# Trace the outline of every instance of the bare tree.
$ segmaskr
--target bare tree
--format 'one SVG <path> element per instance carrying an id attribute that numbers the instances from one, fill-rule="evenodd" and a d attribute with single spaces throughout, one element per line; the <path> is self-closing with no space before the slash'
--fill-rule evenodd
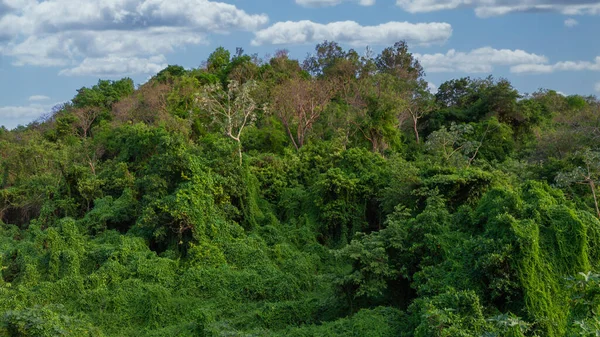
<path id="1" fill-rule="evenodd" d="M 123 122 L 127 121 L 138 122 L 142 122 L 148 124 L 154 124 L 155 122 L 169 118 L 167 98 L 172 89 L 169 85 L 160 83 L 147 83 L 139 88 L 134 94 L 124 98 L 112 105 L 112 111 L 117 121 Z M 181 97 L 192 96 L 192 92 L 189 88 L 186 92 L 181 94 Z"/>
<path id="2" fill-rule="evenodd" d="M 76 125 L 82 130 L 82 134 L 83 138 L 87 138 L 90 129 L 95 120 L 97 119 L 101 112 L 101 109 L 98 107 L 86 107 L 82 108 L 76 108 L 72 110 L 73 115 L 77 118 Z"/>
<path id="3" fill-rule="evenodd" d="M 241 136 L 245 127 L 252 123 L 255 117 L 255 112 L 258 107 L 251 95 L 251 93 L 257 85 L 253 80 L 240 85 L 238 81 L 231 81 L 228 86 L 227 90 L 223 90 L 220 84 L 205 86 L 203 91 L 198 94 L 196 100 L 200 106 L 215 117 L 215 121 L 221 125 L 224 131 L 225 135 L 237 142 L 240 165 L 242 164 L 242 155 Z"/>
<path id="4" fill-rule="evenodd" d="M 278 86 L 274 91 L 274 109 L 275 113 L 284 126 L 295 148 L 298 149 L 304 145 L 308 134 L 334 95 L 333 87 L 330 82 L 322 80 L 293 78 Z"/>

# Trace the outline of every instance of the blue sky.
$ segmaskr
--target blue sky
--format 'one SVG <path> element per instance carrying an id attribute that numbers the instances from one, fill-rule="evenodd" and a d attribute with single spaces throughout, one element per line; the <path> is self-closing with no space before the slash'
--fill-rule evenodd
<path id="1" fill-rule="evenodd" d="M 426 79 L 435 87 L 447 80 L 464 76 L 483 77 L 490 75 L 508 78 L 523 94 L 542 88 L 553 89 L 566 94 L 600 94 L 600 44 L 596 41 L 600 28 L 600 0 L 254 0 L 98 0 L 88 1 L 66 0 L 0 0 L 0 124 L 10 128 L 30 122 L 51 109 L 56 104 L 70 100 L 79 88 L 93 85 L 100 79 L 117 79 L 127 76 L 139 84 L 168 64 L 179 64 L 187 68 L 198 67 L 216 47 L 223 46 L 232 51 L 241 46 L 248 53 L 264 56 L 284 48 L 289 50 L 292 57 L 302 59 L 324 40 L 332 40 L 362 53 L 367 45 L 377 52 L 399 40 L 406 40 L 426 71 Z"/>

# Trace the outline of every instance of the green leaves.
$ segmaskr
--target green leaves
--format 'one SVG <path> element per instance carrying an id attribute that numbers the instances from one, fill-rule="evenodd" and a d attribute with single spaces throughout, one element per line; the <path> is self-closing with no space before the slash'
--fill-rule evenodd
<path id="1" fill-rule="evenodd" d="M 433 155 L 441 159 L 444 164 L 448 164 L 460 167 L 467 165 L 472 157 L 478 149 L 479 143 L 468 139 L 473 132 L 473 126 L 466 124 L 454 124 L 454 122 L 448 130 L 445 126 L 434 132 L 427 138 L 426 147 Z"/>
<path id="2" fill-rule="evenodd" d="M 202 68 L 168 67 L 135 90 L 132 80 L 101 81 L 89 88 L 81 88 L 73 99 L 42 120 L 12 131 L 0 130 L 0 335 L 31 336 L 424 336 L 472 337 L 599 336 L 600 221 L 586 209 L 597 204 L 595 186 L 600 178 L 600 156 L 596 144 L 598 99 L 544 91 L 522 96 L 505 80 L 464 78 L 443 83 L 434 98 L 423 78 L 423 70 L 402 41 L 374 56 L 369 48 L 364 56 L 327 40 L 302 64 L 281 50 L 270 61 L 217 47 Z"/>
<path id="3" fill-rule="evenodd" d="M 13 310 L 6 312 L 3 316 L 1 321 L 3 326 L 0 329 L 0 333 L 10 336 L 29 337 L 41 337 L 64 336 L 85 337 L 102 336 L 98 329 L 91 326 L 88 322 L 84 322 L 74 317 L 60 313 L 65 309 L 61 306 L 52 306 L 42 307 L 36 306 L 36 307 L 19 310 Z"/>

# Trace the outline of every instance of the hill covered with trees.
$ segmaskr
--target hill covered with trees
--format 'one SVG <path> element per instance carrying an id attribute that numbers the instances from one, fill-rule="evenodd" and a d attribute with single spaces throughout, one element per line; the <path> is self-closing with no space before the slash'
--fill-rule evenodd
<path id="1" fill-rule="evenodd" d="M 600 177 L 600 103 L 595 97 L 565 96 L 549 89 L 523 95 L 506 80 L 462 78 L 443 83 L 435 95 L 429 91 L 422 67 L 402 41 L 376 55 L 361 55 L 327 40 L 303 61 L 290 59 L 284 50 L 267 60 L 218 47 L 200 69 L 169 66 L 137 89 L 128 77 L 118 81 L 100 80 L 96 86 L 80 88 L 72 100 L 37 122 L 12 130 L 0 129 L 0 335 L 18 336 L 597 336 L 600 332 L 600 226 L 596 184 Z"/>

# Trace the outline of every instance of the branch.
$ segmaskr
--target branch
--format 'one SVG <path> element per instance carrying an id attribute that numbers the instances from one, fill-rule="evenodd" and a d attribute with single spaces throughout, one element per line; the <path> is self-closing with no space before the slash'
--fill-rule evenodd
<path id="1" fill-rule="evenodd" d="M 483 143 L 483 139 L 484 140 L 489 129 L 489 122 L 485 131 L 482 136 L 481 141 L 480 139 L 479 145 L 476 149 L 476 150 L 473 156 L 469 159 L 467 167 L 468 169 L 477 155 L 479 150 Z M 495 127 L 494 131 L 496 129 Z"/>

